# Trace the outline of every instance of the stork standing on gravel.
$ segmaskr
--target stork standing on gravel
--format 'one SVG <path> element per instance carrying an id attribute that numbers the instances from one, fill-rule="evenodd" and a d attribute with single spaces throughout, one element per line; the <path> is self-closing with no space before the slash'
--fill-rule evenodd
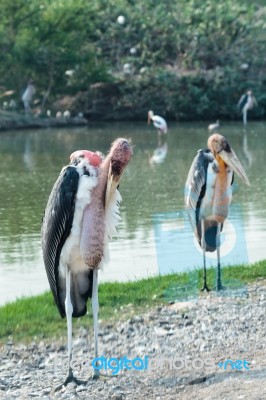
<path id="1" fill-rule="evenodd" d="M 248 185 L 250 184 L 247 176 L 238 158 L 226 139 L 219 134 L 212 134 L 208 140 L 208 149 L 203 150 L 199 150 L 190 168 L 185 187 L 185 203 L 189 216 L 193 231 L 203 251 L 204 282 L 202 290 L 209 291 L 206 278 L 206 264 L 205 251 L 213 252 L 217 249 L 217 275 L 216 290 L 222 290 L 220 266 L 220 234 L 223 228 L 223 224 L 228 215 L 230 205 L 232 197 L 232 191 L 231 187 L 234 177 L 234 172 Z"/>
<path id="2" fill-rule="evenodd" d="M 122 199 L 117 189 L 124 170 L 132 155 L 132 146 L 126 139 L 118 138 L 112 145 L 109 153 L 105 159 L 101 154 L 85 150 L 76 151 L 70 155 L 70 164 L 63 168 L 52 190 L 45 210 L 42 227 L 42 245 L 44 262 L 49 282 L 55 302 L 62 317 L 67 316 L 68 344 L 68 375 L 64 383 L 58 389 L 72 381 L 78 383 L 85 383 L 75 378 L 70 364 L 72 356 L 72 317 L 79 317 L 85 315 L 87 311 L 86 303 L 88 298 L 92 298 L 95 346 L 95 358 L 98 358 L 98 271 L 108 259 L 108 241 L 116 232 L 116 227 L 120 219 L 119 214 L 119 205 Z M 95 368 L 94 373 L 95 378 L 99 378 L 99 373 Z"/>

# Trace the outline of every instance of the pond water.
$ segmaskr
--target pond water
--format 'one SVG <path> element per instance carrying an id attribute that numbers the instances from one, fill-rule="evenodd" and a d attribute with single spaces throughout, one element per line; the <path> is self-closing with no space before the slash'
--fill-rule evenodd
<path id="1" fill-rule="evenodd" d="M 208 135 L 206 124 L 186 124 L 170 123 L 167 141 L 158 149 L 157 134 L 154 128 L 141 124 L 115 123 L 75 129 L 0 132 L 0 151 L 1 157 L 0 184 L 0 305 L 23 295 L 32 295 L 42 292 L 49 287 L 43 264 L 40 243 L 40 231 L 42 215 L 51 189 L 63 165 L 68 164 L 69 156 L 74 150 L 81 149 L 99 150 L 106 154 L 114 138 L 121 136 L 131 138 L 134 145 L 134 155 L 123 177 L 120 188 L 123 199 L 121 210 L 122 221 L 119 228 L 119 238 L 113 240 L 110 245 L 111 261 L 100 274 L 100 281 L 115 280 L 120 281 L 131 280 L 163 273 L 183 271 L 202 265 L 202 256 L 194 241 L 183 203 L 184 193 L 184 185 L 190 165 L 198 149 L 205 148 Z M 245 168 L 251 182 L 251 187 L 247 187 L 236 176 L 232 205 L 223 238 L 222 265 L 256 261 L 266 257 L 266 198 L 265 194 L 266 180 L 265 168 L 266 124 L 261 122 L 249 124 L 245 133 L 241 123 L 224 123 L 219 132 L 227 137 Z M 208 264 L 215 264 L 214 254 L 208 255 Z"/>

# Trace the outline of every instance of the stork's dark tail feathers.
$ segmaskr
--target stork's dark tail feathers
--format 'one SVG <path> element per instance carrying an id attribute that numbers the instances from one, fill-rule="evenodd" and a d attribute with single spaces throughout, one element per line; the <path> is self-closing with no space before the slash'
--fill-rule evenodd
<path id="1" fill-rule="evenodd" d="M 70 290 L 71 301 L 73 308 L 73 312 L 72 317 L 79 317 L 84 316 L 87 312 L 87 308 L 86 303 L 88 299 L 92 297 L 93 279 L 93 270 L 90 268 L 89 272 L 85 271 L 80 271 L 76 273 L 71 273 L 71 292 Z M 59 279 L 59 293 L 60 293 L 57 306 L 62 317 L 66 317 L 65 308 L 66 288 L 65 279 Z"/>
<path id="2" fill-rule="evenodd" d="M 214 252 L 220 245 L 220 238 L 217 238 L 217 234 L 218 224 L 215 220 L 211 220 L 209 221 L 205 221 L 204 224 L 205 231 L 204 232 L 205 246 L 206 246 L 205 250 L 208 252 Z M 199 223 L 198 226 L 198 236 L 197 234 L 199 244 L 200 246 L 202 245 L 201 240 L 202 240 L 201 223 Z M 223 228 L 223 224 L 221 224 L 221 232 Z"/>

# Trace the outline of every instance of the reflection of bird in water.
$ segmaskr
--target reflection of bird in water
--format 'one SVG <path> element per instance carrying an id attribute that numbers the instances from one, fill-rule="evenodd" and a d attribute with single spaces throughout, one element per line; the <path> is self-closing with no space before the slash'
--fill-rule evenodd
<path id="1" fill-rule="evenodd" d="M 148 125 L 149 125 L 151 120 L 152 120 L 154 127 L 157 129 L 159 141 L 160 144 L 162 134 L 167 134 L 168 129 L 166 121 L 163 117 L 156 115 L 154 115 L 154 113 L 151 109 L 148 113 Z"/>
<path id="2" fill-rule="evenodd" d="M 237 106 L 240 111 L 243 115 L 243 124 L 246 125 L 247 125 L 247 114 L 248 110 L 250 110 L 255 106 L 257 106 L 257 102 L 256 99 L 251 90 L 249 90 L 244 94 L 242 95 L 239 101 Z"/>
<path id="3" fill-rule="evenodd" d="M 246 129 L 243 129 L 243 151 L 247 160 L 248 165 L 249 169 L 251 167 L 253 162 L 253 158 L 252 154 L 248 148 L 248 135 Z"/>
<path id="4" fill-rule="evenodd" d="M 218 119 L 215 123 L 211 124 L 208 125 L 208 130 L 211 132 L 219 128 L 219 121 Z"/>
<path id="5" fill-rule="evenodd" d="M 53 188 L 48 201 L 44 216 L 42 228 L 42 245 L 44 262 L 48 278 L 55 302 L 62 317 L 67 316 L 68 342 L 68 376 L 63 385 L 67 385 L 71 380 L 81 384 L 73 375 L 71 366 L 72 350 L 72 317 L 79 317 L 85 315 L 87 311 L 86 303 L 88 298 L 92 298 L 95 345 L 95 359 L 98 355 L 98 271 L 108 259 L 108 241 L 116 232 L 116 227 L 119 221 L 119 206 L 121 197 L 117 189 L 124 170 L 132 155 L 132 146 L 126 139 L 119 138 L 114 142 L 109 153 L 105 159 L 97 153 L 85 150 L 75 151 L 70 157 L 70 164 L 63 168 Z M 96 367 L 94 371 L 95 377 L 99 377 L 99 372 Z"/>
<path id="6" fill-rule="evenodd" d="M 223 228 L 223 224 L 228 214 L 232 196 L 232 191 L 231 187 L 234 177 L 234 172 L 249 186 L 249 181 L 243 168 L 239 160 L 227 141 L 224 137 L 218 134 L 212 134 L 208 140 L 208 149 L 203 150 L 199 150 L 191 166 L 186 183 L 185 201 L 193 231 L 203 251 L 204 281 L 203 290 L 209 290 L 207 285 L 205 251 L 213 252 L 217 250 L 217 275 L 216 290 L 222 290 L 220 267 L 220 233 Z"/>
<path id="7" fill-rule="evenodd" d="M 150 158 L 149 160 L 150 164 L 160 164 L 164 162 L 168 151 L 168 146 L 166 141 L 164 144 L 155 149 L 153 154 Z"/>
<path id="8" fill-rule="evenodd" d="M 35 161 L 33 153 L 31 147 L 31 143 L 32 139 L 29 137 L 27 137 L 23 154 L 23 160 L 26 167 L 29 171 L 33 171 L 33 170 L 35 167 Z"/>

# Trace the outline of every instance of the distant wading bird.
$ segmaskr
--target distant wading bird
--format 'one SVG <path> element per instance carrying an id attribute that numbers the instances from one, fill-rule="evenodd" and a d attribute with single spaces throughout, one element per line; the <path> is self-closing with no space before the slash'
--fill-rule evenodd
<path id="1" fill-rule="evenodd" d="M 218 119 L 215 123 L 211 124 L 208 125 L 208 129 L 211 133 L 212 132 L 217 129 L 219 128 L 219 121 Z"/>
<path id="2" fill-rule="evenodd" d="M 199 150 L 192 164 L 187 178 L 185 190 L 185 204 L 188 211 L 190 221 L 194 232 L 199 244 L 203 250 L 203 256 L 204 278 L 203 290 L 209 291 L 206 278 L 206 264 L 205 251 L 213 252 L 217 249 L 217 275 L 216 290 L 222 290 L 220 266 L 220 234 L 223 228 L 223 224 L 228 214 L 232 196 L 232 191 L 231 187 L 234 177 L 234 172 L 248 185 L 250 185 L 248 178 L 239 160 L 226 139 L 219 134 L 212 134 L 208 140 L 208 149 L 203 150 Z"/>
<path id="3" fill-rule="evenodd" d="M 240 111 L 243 115 L 243 124 L 246 125 L 247 125 L 247 113 L 249 109 L 250 111 L 253 107 L 258 105 L 256 99 L 251 90 L 248 90 L 247 93 L 243 94 L 240 99 L 237 105 Z"/>
<path id="4" fill-rule="evenodd" d="M 95 358 L 98 358 L 98 271 L 108 259 L 108 241 L 116 232 L 116 227 L 120 219 L 119 214 L 119 205 L 122 199 L 117 189 L 124 170 L 132 155 L 132 146 L 126 139 L 118 138 L 112 145 L 109 153 L 104 160 L 102 154 L 84 150 L 75 151 L 70 157 L 70 164 L 63 168 L 51 192 L 44 214 L 42 229 L 42 245 L 44 262 L 49 282 L 55 302 L 62 317 L 67 316 L 68 344 L 68 375 L 64 383 L 58 389 L 72 381 L 83 383 L 75 378 L 70 364 L 72 356 L 72 317 L 79 317 L 85 315 L 87 311 L 86 303 L 88 298 L 92 298 L 95 346 Z M 99 372 L 94 369 L 94 378 L 99 377 Z"/>
<path id="5" fill-rule="evenodd" d="M 148 113 L 148 124 L 149 126 L 151 119 L 152 121 L 154 126 L 157 130 L 159 139 L 159 143 L 160 145 L 160 140 L 161 134 L 167 134 L 168 129 L 167 126 L 166 120 L 162 117 L 157 115 L 154 115 L 154 113 L 151 109 Z"/>

